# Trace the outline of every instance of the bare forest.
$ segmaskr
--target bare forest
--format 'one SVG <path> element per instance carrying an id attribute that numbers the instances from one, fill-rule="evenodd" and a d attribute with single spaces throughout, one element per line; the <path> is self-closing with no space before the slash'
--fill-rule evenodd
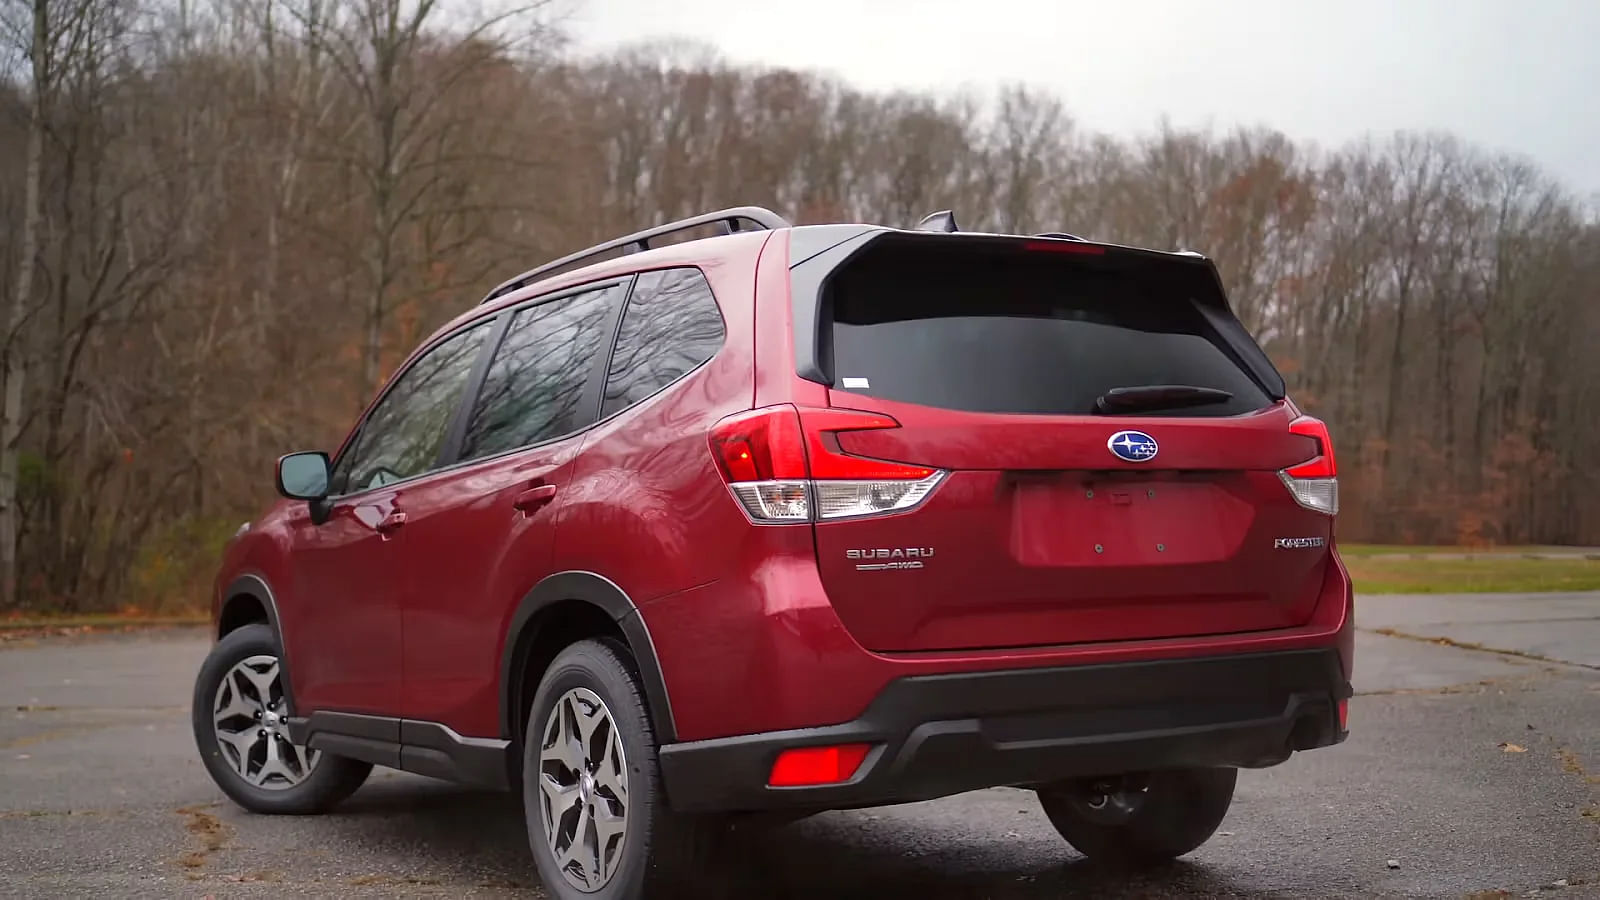
<path id="1" fill-rule="evenodd" d="M 597 58 L 572 52 L 550 7 L 479 7 L 433 0 L 0 0 L 0 296 L 3 300 L 3 413 L 0 417 L 0 610 L 189 609 L 203 602 L 217 552 L 236 526 L 272 501 L 272 460 L 289 449 L 334 448 L 381 381 L 419 340 L 514 272 L 621 232 L 728 205 L 764 204 L 800 222 L 869 221 L 908 226 L 933 209 L 954 208 L 964 228 L 1024 232 L 1065 230 L 1109 241 L 1202 251 L 1218 260 L 1237 311 L 1286 375 L 1296 398 L 1333 428 L 1344 482 L 1340 537 L 1372 541 L 1600 543 L 1600 230 L 1593 207 L 1523 159 L 1492 154 L 1442 134 L 1393 134 L 1338 148 L 1315 148 L 1269 130 L 1187 132 L 1156 123 L 1141 137 L 1110 137 L 1077 126 L 1068 100 L 1018 86 L 969 96 L 867 93 L 814 73 L 735 67 L 695 44 L 649 45 Z"/>

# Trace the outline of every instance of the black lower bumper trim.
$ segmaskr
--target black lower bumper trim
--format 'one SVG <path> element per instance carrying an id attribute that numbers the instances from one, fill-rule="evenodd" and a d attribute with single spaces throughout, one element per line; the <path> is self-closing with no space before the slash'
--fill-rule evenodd
<path id="1" fill-rule="evenodd" d="M 1293 752 L 1343 741 L 1335 704 L 1351 695 L 1336 650 L 1330 649 L 915 677 L 889 683 L 860 719 L 840 725 L 674 744 L 660 748 L 660 762 L 669 802 L 680 811 L 737 811 L 847 808 L 924 800 L 992 786 L 1040 784 L 1065 778 L 1194 766 L 1261 766 L 1283 761 Z M 765 782 L 779 752 L 792 747 L 858 742 L 876 745 L 853 779 L 846 784 L 803 788 L 770 788 Z"/>

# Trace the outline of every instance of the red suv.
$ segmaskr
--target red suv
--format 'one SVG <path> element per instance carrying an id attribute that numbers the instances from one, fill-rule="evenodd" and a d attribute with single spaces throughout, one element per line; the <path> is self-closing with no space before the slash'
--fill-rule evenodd
<path id="1" fill-rule="evenodd" d="M 762 208 L 736 208 L 664 225 L 572 255 L 513 279 L 429 339 L 398 370 L 335 454 L 293 453 L 278 462 L 279 504 L 230 543 L 214 595 L 218 642 L 199 673 L 193 707 L 198 750 L 220 788 L 248 810 L 282 813 L 322 811 L 357 789 L 374 764 L 521 793 L 541 881 L 555 896 L 633 897 L 684 873 L 729 813 L 782 810 L 793 814 L 921 800 L 1004 784 L 1034 789 L 1062 837 L 1088 856 L 1134 862 L 1182 855 L 1207 840 L 1230 806 L 1237 767 L 1263 767 L 1344 739 L 1352 655 L 1352 585 L 1333 545 L 1338 483 L 1327 429 L 1286 399 L 1283 379 L 1230 311 L 1214 266 L 1198 254 L 1129 249 L 1058 234 L 1022 236 L 959 232 L 946 212 L 911 230 L 848 224 L 795 227 Z"/>

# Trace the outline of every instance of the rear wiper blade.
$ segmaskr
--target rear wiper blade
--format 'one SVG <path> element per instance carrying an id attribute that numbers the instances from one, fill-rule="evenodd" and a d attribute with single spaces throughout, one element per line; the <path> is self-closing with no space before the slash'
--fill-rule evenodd
<path id="1" fill-rule="evenodd" d="M 1096 399 L 1096 411 L 1101 414 L 1112 414 L 1207 405 L 1227 402 L 1233 398 L 1233 393 L 1218 389 L 1186 385 L 1150 385 L 1144 386 L 1114 388 Z"/>

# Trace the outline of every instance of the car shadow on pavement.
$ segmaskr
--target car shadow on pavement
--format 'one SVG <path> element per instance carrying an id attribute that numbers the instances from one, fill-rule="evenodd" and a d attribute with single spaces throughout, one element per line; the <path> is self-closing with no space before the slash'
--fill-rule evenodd
<path id="1" fill-rule="evenodd" d="M 1133 872 L 1111 869 L 1087 862 L 1052 836 L 1048 842 L 1010 840 L 1003 836 L 952 834 L 945 824 L 898 817 L 879 819 L 863 811 L 833 813 L 786 825 L 744 823 L 732 829 L 690 894 L 698 900 L 757 897 L 784 898 L 916 896 L 922 900 L 989 898 L 1208 896 L 1274 897 L 1249 888 L 1199 862 L 1184 860 L 1155 869 Z M 442 885 L 532 888 L 537 885 L 520 808 L 511 796 L 407 779 L 393 784 L 376 783 L 341 805 L 338 816 L 366 845 L 402 847 L 406 853 L 425 854 Z"/>
<path id="2" fill-rule="evenodd" d="M 877 833 L 855 813 L 831 813 L 834 827 L 820 828 L 808 822 L 732 835 L 723 856 L 726 896 L 785 898 L 858 898 L 913 897 L 943 900 L 975 898 L 1147 897 L 1180 896 L 1276 897 L 1246 888 L 1200 863 L 1184 860 L 1136 872 L 1093 864 L 1062 845 L 1040 852 L 1035 848 L 1020 849 L 1003 837 L 968 837 L 951 841 L 942 828 L 897 819 Z"/>

